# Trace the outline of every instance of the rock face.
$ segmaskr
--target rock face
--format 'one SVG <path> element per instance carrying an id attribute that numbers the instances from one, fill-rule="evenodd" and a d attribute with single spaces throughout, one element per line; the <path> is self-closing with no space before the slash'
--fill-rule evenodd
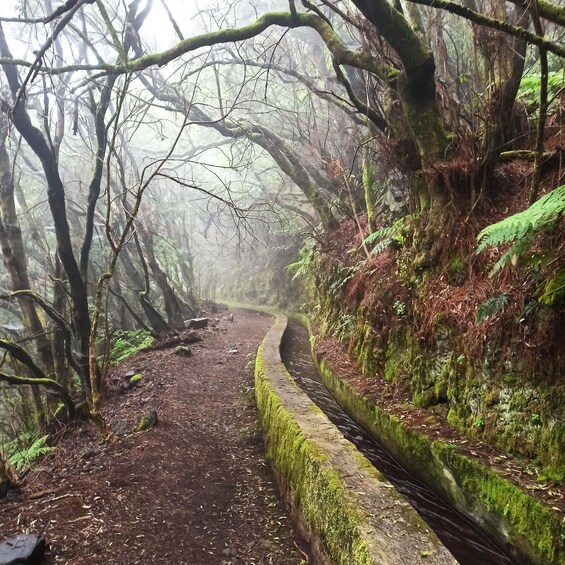
<path id="1" fill-rule="evenodd" d="M 0 543 L 0 565 L 38 565 L 42 563 L 46 547 L 46 542 L 44 536 L 39 534 L 23 534 L 16 537 L 4 541 Z"/>

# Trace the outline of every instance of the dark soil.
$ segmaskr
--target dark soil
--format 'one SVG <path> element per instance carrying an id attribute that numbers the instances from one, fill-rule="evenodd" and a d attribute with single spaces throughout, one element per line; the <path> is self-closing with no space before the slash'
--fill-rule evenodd
<path id="1" fill-rule="evenodd" d="M 50 546 L 48 564 L 208 564 L 297 564 L 308 559 L 306 546 L 296 532 L 280 497 L 269 466 L 264 458 L 253 395 L 253 356 L 271 321 L 269 316 L 238 310 L 232 323 L 225 315 L 215 327 L 197 331 L 204 341 L 191 345 L 191 357 L 175 355 L 174 348 L 140 353 L 113 370 L 108 377 L 108 397 L 103 412 L 120 441 L 111 445 L 100 444 L 98 431 L 88 422 L 79 422 L 61 432 L 54 451 L 26 478 L 22 494 L 0 500 L 0 531 L 3 538 L 25 532 L 44 533 Z M 134 432 L 141 417 L 150 410 L 157 411 L 158 426 L 144 432 Z M 138 387 L 128 390 L 125 374 L 132 369 L 144 375 Z"/>

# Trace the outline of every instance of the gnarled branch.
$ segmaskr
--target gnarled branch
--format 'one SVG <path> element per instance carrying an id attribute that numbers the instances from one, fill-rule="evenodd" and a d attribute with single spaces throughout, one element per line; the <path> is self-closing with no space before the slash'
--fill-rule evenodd
<path id="1" fill-rule="evenodd" d="M 40 386 L 44 388 L 46 392 L 60 398 L 64 404 L 70 419 L 73 419 L 75 415 L 75 404 L 68 392 L 56 381 L 47 377 L 35 378 L 21 377 L 0 372 L 0 381 L 6 382 L 7 384 L 19 386 L 23 385 Z"/>

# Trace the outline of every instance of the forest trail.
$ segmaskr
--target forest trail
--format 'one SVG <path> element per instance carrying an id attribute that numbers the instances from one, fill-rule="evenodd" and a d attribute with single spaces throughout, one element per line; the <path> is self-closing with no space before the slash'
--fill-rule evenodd
<path id="1" fill-rule="evenodd" d="M 299 564 L 305 557 L 303 543 L 295 531 L 263 454 L 252 391 L 253 377 L 249 362 L 272 321 L 270 317 L 246 311 L 236 311 L 233 323 L 223 316 L 216 328 L 200 330 L 203 341 L 191 345 L 192 357 L 179 357 L 172 349 L 140 353 L 112 371 L 109 377 L 109 396 L 105 409 L 112 427 L 120 436 L 120 442 L 110 446 L 100 446 L 97 433 L 90 423 L 82 422 L 61 437 L 55 450 L 27 477 L 22 494 L 0 501 L 0 530 L 4 538 L 24 532 L 44 533 L 51 548 L 47 564 L 184 564 L 188 565 L 241 564 Z M 157 411 L 159 425 L 145 432 L 133 433 L 141 416 L 149 410 Z M 138 387 L 128 390 L 125 375 L 130 369 L 144 375 Z"/>

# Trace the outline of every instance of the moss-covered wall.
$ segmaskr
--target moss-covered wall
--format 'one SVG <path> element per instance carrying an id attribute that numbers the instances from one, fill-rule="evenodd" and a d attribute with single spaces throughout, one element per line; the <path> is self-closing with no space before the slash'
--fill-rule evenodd
<path id="1" fill-rule="evenodd" d="M 440 340 L 435 350 L 422 347 L 412 335 L 404 329 L 392 332 L 386 348 L 385 377 L 389 382 L 398 386 L 407 387 L 414 405 L 422 407 L 437 407 L 445 410 L 448 422 L 467 435 L 498 446 L 504 449 L 527 456 L 545 468 L 544 474 L 559 480 L 565 480 L 565 392 L 562 387 L 556 386 L 535 379 L 535 375 L 529 375 L 517 368 L 504 371 L 494 360 L 496 351 L 481 360 L 462 354 L 457 355 L 454 351 L 461 351 L 461 346 L 448 339 Z"/>
<path id="2" fill-rule="evenodd" d="M 500 542 L 508 546 L 520 563 L 555 564 L 565 563 L 565 527 L 559 515 L 479 463 L 458 453 L 454 446 L 440 441 L 433 441 L 410 430 L 397 418 L 354 392 L 344 381 L 334 374 L 323 360 L 319 360 L 320 372 L 327 387 L 342 406 L 360 423 L 404 466 L 429 485 L 454 506 L 491 532 Z"/>
<path id="3" fill-rule="evenodd" d="M 439 441 L 433 441 L 407 427 L 401 420 L 358 393 L 342 378 L 333 372 L 327 362 L 316 354 L 312 329 L 309 319 L 305 315 L 295 314 L 294 318 L 308 328 L 313 346 L 313 355 L 318 365 L 318 369 L 326 386 L 342 407 L 379 441 L 402 465 L 435 490 L 439 495 L 490 532 L 492 537 L 508 547 L 520 563 L 547 564 L 565 564 L 565 523 L 559 513 L 550 509 L 477 461 L 471 459 L 460 453 L 455 445 Z M 449 381 L 446 368 L 451 368 L 451 354 L 446 353 L 435 366 L 418 367 L 427 375 L 432 372 L 445 376 L 435 381 L 445 383 L 439 393 L 437 388 L 430 394 L 445 395 Z M 392 360 L 402 359 L 402 351 L 407 351 L 406 340 L 399 339 L 394 342 L 403 344 L 398 350 L 389 352 L 387 366 L 394 379 L 399 367 Z"/>
<path id="4" fill-rule="evenodd" d="M 394 389 L 404 390 L 415 406 L 429 408 L 445 417 L 451 425 L 467 436 L 530 458 L 541 476 L 565 482 L 565 387 L 560 377 L 548 378 L 542 367 L 552 363 L 553 359 L 541 359 L 538 373 L 522 360 L 527 346 L 518 340 L 508 344 L 487 343 L 481 355 L 468 351 L 466 339 L 437 319 L 429 339 L 424 340 L 413 320 L 406 315 L 407 304 L 398 301 L 386 311 L 379 311 L 387 301 L 386 296 L 379 296 L 379 286 L 388 287 L 379 281 L 371 282 L 373 288 L 364 291 L 369 298 L 353 309 L 346 285 L 341 286 L 331 278 L 319 277 L 309 304 L 321 335 L 333 335 L 343 343 L 366 376 L 384 381 Z M 335 276 L 349 277 L 346 271 Z"/>

